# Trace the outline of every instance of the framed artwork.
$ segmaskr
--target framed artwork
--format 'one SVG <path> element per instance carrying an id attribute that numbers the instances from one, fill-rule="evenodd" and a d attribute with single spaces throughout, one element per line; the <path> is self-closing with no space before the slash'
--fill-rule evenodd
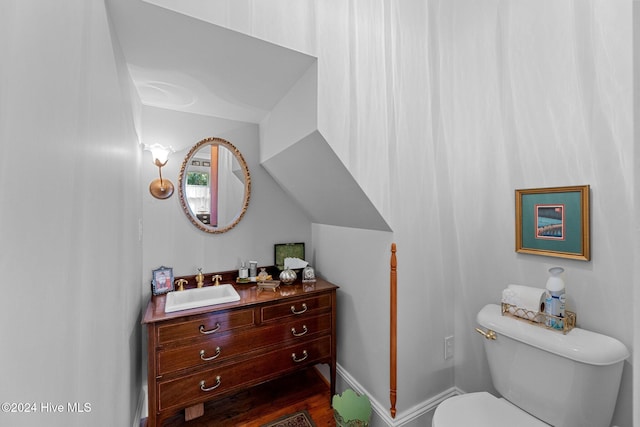
<path id="1" fill-rule="evenodd" d="M 152 271 L 152 291 L 153 295 L 159 295 L 174 291 L 174 280 L 173 272 L 172 268 L 162 266 L 157 269 Z"/>
<path id="2" fill-rule="evenodd" d="M 515 190 L 516 208 L 516 252 L 589 261 L 590 257 L 590 189 L 589 185 L 578 186 L 526 189 Z"/>
<path id="3" fill-rule="evenodd" d="M 285 243 L 283 244 L 274 244 L 274 263 L 279 270 L 284 270 L 284 258 L 290 257 L 299 258 L 303 260 L 305 259 L 305 243 Z"/>

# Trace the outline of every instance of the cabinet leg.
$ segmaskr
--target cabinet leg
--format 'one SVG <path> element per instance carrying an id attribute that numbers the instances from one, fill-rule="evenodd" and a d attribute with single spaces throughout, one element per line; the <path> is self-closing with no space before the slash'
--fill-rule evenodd
<path id="1" fill-rule="evenodd" d="M 189 421 L 204 415 L 204 403 L 200 403 L 192 406 L 185 409 L 185 421 Z"/>

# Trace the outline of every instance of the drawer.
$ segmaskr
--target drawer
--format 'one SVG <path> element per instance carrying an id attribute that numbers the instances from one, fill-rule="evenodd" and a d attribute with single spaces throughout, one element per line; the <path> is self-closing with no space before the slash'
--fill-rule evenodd
<path id="1" fill-rule="evenodd" d="M 230 364 L 217 368 L 207 369 L 197 373 L 170 380 L 158 382 L 157 386 L 159 406 L 159 411 L 175 408 L 180 408 L 209 400 L 221 394 L 266 381 L 288 371 L 293 371 L 302 366 L 312 365 L 327 359 L 331 356 L 331 336 L 324 336 L 314 340 L 299 344 L 293 344 L 238 363 Z"/>
<path id="2" fill-rule="evenodd" d="M 218 335 L 201 342 L 180 347 L 158 351 L 158 375 L 165 375 L 180 370 L 194 367 L 211 365 L 225 361 L 231 357 L 246 354 L 258 349 L 274 345 L 279 345 L 288 340 L 303 341 L 323 333 L 329 333 L 331 329 L 331 315 L 327 314 L 305 319 L 292 319 L 288 322 L 279 324 L 273 324 L 263 327 L 258 327 L 237 332 Z"/>
<path id="3" fill-rule="evenodd" d="M 327 313 L 322 315 L 308 318 L 297 318 L 287 319 L 286 323 L 279 324 L 276 330 L 276 335 L 275 337 L 278 342 L 284 341 L 288 339 L 297 340 L 301 340 L 307 337 L 322 333 L 330 333 L 331 331 L 332 320 L 331 313 Z"/>
<path id="4" fill-rule="evenodd" d="M 207 336 L 211 337 L 226 331 L 249 326 L 256 324 L 255 323 L 253 310 L 236 310 L 234 311 L 217 312 L 189 318 L 189 320 L 180 322 L 176 321 L 160 323 L 157 327 L 157 341 L 159 345 L 166 344 L 175 341 Z"/>
<path id="5" fill-rule="evenodd" d="M 266 322 L 279 319 L 286 317 L 301 316 L 306 316 L 320 310 L 330 309 L 332 300 L 331 294 L 324 294 L 306 298 L 301 298 L 277 304 L 262 307 L 261 312 L 261 318 L 263 322 Z"/>

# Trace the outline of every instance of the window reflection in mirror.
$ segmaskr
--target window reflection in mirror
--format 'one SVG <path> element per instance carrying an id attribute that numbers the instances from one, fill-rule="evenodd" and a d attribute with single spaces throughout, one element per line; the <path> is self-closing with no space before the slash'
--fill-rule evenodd
<path id="1" fill-rule="evenodd" d="M 192 161 L 192 166 L 187 173 L 187 181 L 185 191 L 189 206 L 192 212 L 194 212 L 200 221 L 205 224 L 210 224 L 210 207 L 211 195 L 209 187 L 209 173 L 204 171 L 192 170 L 200 167 L 201 162 Z"/>
<path id="2" fill-rule="evenodd" d="M 185 158 L 180 175 L 180 198 L 183 209 L 193 224 L 204 231 L 215 233 L 219 233 L 227 231 L 236 225 L 244 214 L 248 205 L 250 193 L 250 178 L 248 168 L 240 152 L 228 141 L 218 138 L 208 138 L 201 141 L 192 148 Z"/>

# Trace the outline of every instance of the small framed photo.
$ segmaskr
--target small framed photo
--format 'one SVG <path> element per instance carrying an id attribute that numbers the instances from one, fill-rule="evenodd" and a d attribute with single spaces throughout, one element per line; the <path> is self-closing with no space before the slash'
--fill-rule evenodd
<path id="1" fill-rule="evenodd" d="M 516 190 L 516 252 L 566 258 L 586 261 L 590 261 L 590 188 L 587 184 L 583 186 L 559 187 Z"/>
<path id="2" fill-rule="evenodd" d="M 203 161 L 202 164 L 203 167 L 210 167 L 210 162 L 208 161 Z"/>
<path id="3" fill-rule="evenodd" d="M 198 160 L 192 160 L 192 163 L 191 161 L 192 166 L 201 166 L 201 162 Z"/>
<path id="4" fill-rule="evenodd" d="M 174 291 L 174 279 L 173 272 L 172 268 L 162 266 L 152 271 L 152 291 L 153 295 L 159 295 Z"/>
<path id="5" fill-rule="evenodd" d="M 292 243 L 274 244 L 274 263 L 279 270 L 284 270 L 284 262 L 285 258 L 289 257 L 298 258 L 304 260 L 305 258 L 305 245 L 302 241 L 301 243 Z"/>

